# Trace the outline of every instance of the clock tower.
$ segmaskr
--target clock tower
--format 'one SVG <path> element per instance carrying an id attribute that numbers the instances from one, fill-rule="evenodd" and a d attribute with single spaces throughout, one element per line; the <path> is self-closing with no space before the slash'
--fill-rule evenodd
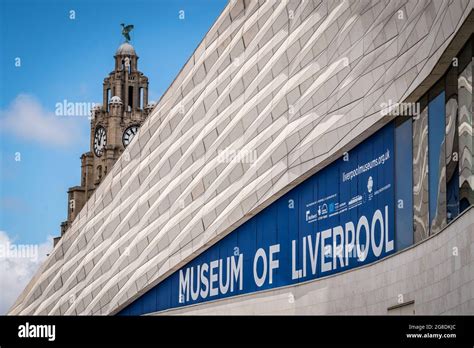
<path id="1" fill-rule="evenodd" d="M 103 80 L 103 105 L 95 106 L 91 112 L 90 145 L 90 150 L 81 156 L 81 185 L 72 187 L 68 191 L 68 209 L 67 220 L 61 224 L 61 236 L 65 233 L 86 202 L 105 177 L 126 147 L 132 140 L 141 125 L 151 111 L 154 105 L 148 103 L 148 78 L 138 70 L 138 57 L 133 46 L 127 41 L 120 45 L 115 54 L 115 69 Z"/>

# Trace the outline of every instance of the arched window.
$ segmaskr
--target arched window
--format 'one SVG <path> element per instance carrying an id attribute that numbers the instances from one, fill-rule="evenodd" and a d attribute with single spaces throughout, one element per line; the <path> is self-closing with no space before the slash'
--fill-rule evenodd
<path id="1" fill-rule="evenodd" d="M 107 94 L 107 101 L 106 99 L 107 104 L 106 107 L 108 113 L 109 110 L 109 102 L 111 98 L 111 89 L 109 88 L 108 87 L 106 92 Z"/>
<path id="2" fill-rule="evenodd" d="M 133 86 L 129 86 L 128 91 L 128 106 L 131 108 L 129 109 L 133 109 Z"/>
<path id="3" fill-rule="evenodd" d="M 143 92 L 144 92 L 142 87 L 140 87 L 139 92 L 139 96 L 140 100 L 139 101 L 139 108 L 142 109 L 144 108 L 143 101 L 144 103 L 143 98 L 144 97 Z"/>

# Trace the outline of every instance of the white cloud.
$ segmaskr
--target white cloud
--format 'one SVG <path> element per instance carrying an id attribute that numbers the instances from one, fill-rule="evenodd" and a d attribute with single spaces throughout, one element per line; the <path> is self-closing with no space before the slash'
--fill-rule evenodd
<path id="1" fill-rule="evenodd" d="M 75 119 L 68 117 L 57 116 L 52 112 L 46 111 L 36 98 L 27 94 L 20 94 L 14 99 L 6 110 L 0 110 L 0 129 L 24 140 L 28 140 L 50 145 L 68 145 L 73 143 L 79 139 L 80 129 L 78 121 L 79 118 Z"/>
<path id="2" fill-rule="evenodd" d="M 48 236 L 47 241 L 43 243 L 27 245 L 23 244 L 17 244 L 10 238 L 6 232 L 0 230 L 0 315 L 5 314 L 10 308 L 35 274 L 39 267 L 46 258 L 46 255 L 52 251 L 53 245 L 52 237 Z"/>

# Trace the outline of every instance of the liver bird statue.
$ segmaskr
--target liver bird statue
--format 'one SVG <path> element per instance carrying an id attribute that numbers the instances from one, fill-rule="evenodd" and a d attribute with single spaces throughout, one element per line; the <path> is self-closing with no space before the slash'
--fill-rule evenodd
<path id="1" fill-rule="evenodd" d="M 131 40 L 129 33 L 133 30 L 134 26 L 132 25 L 127 25 L 126 27 L 124 23 L 121 24 L 122 28 L 122 32 L 121 32 L 124 37 L 127 43 L 128 42 Z"/>

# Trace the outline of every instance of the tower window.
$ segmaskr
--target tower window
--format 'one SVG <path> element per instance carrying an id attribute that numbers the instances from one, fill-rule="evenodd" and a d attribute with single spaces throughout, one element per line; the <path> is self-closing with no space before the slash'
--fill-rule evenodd
<path id="1" fill-rule="evenodd" d="M 143 88 L 140 88 L 140 96 L 139 105 L 140 109 L 143 109 L 144 105 L 143 104 Z"/>
<path id="2" fill-rule="evenodd" d="M 109 87 L 106 92 L 107 96 L 107 101 L 106 99 L 107 104 L 106 107 L 108 113 L 109 110 L 109 102 L 111 98 L 111 91 Z"/>
<path id="3" fill-rule="evenodd" d="M 128 91 L 128 106 L 131 108 L 129 109 L 133 109 L 133 86 L 129 86 Z"/>

